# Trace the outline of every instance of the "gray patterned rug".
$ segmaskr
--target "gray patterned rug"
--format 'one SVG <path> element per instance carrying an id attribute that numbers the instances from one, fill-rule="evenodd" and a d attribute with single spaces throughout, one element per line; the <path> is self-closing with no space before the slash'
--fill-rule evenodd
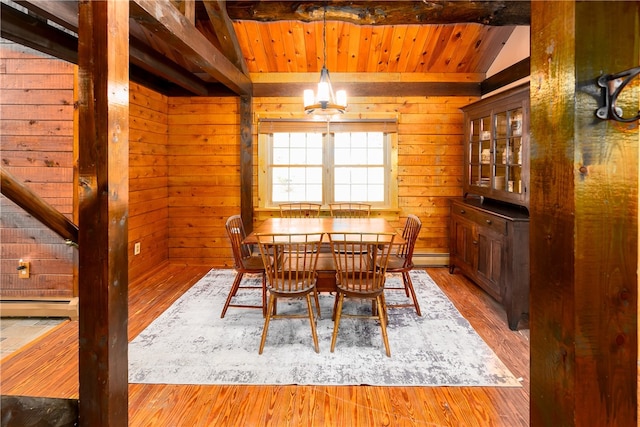
<path id="1" fill-rule="evenodd" d="M 230 308 L 223 320 L 219 317 L 235 271 L 213 269 L 182 296 L 129 344 L 129 382 L 160 384 L 260 384 L 430 386 L 521 386 L 515 378 L 461 315 L 425 271 L 415 271 L 411 273 L 423 314 L 419 318 L 411 308 L 390 309 L 388 332 L 392 357 L 386 357 L 378 323 L 372 320 L 344 318 L 341 322 L 335 353 L 330 353 L 330 343 L 333 326 L 331 315 L 333 295 L 320 295 L 323 316 L 317 323 L 320 346 L 320 354 L 314 352 L 308 319 L 277 319 L 271 322 L 263 355 L 259 355 L 258 350 L 263 324 L 262 311 L 254 309 Z M 301 301 L 282 302 L 278 306 L 279 313 L 288 310 L 307 310 Z M 370 310 L 370 303 L 345 303 L 344 311 L 362 308 Z M 403 291 L 387 291 L 388 302 L 405 298 Z M 260 300 L 255 290 L 248 290 L 240 297 L 248 301 Z M 401 276 L 390 276 L 389 281 L 401 282 Z M 258 275 L 248 279 L 258 281 Z"/>

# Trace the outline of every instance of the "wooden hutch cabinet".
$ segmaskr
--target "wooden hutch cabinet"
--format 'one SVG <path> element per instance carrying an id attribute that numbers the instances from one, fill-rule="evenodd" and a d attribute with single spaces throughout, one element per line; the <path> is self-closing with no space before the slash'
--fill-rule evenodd
<path id="1" fill-rule="evenodd" d="M 465 155 L 464 198 L 451 200 L 450 241 L 450 273 L 454 272 L 456 267 L 505 307 L 509 328 L 516 331 L 519 321 L 529 312 L 529 216 L 528 212 L 529 194 L 529 88 L 528 84 L 477 102 L 463 108 L 465 115 Z"/>

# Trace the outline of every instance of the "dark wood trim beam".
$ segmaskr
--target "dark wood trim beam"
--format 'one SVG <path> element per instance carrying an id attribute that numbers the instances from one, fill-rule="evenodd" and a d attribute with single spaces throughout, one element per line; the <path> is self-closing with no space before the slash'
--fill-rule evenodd
<path id="1" fill-rule="evenodd" d="M 240 164 L 241 186 L 240 190 L 241 196 L 241 214 L 247 233 L 250 233 L 253 229 L 253 152 L 253 145 L 252 98 L 244 96 L 240 98 L 240 145 Z"/>
<path id="2" fill-rule="evenodd" d="M 474 23 L 497 26 L 530 25 L 530 1 L 511 1 L 507 0 L 485 1 L 452 1 L 448 0 L 432 1 L 320 1 L 261 1 L 227 1 L 227 13 L 232 20 L 255 20 L 264 22 L 282 20 L 297 20 L 307 22 L 323 20 L 323 12 L 326 4 L 327 20 L 342 21 L 360 25 L 437 24 Z"/>
<path id="3" fill-rule="evenodd" d="M 356 82 L 352 83 L 342 83 L 333 86 L 346 90 L 349 96 L 368 97 L 394 96 L 481 96 L 480 83 L 440 82 Z M 306 83 L 253 83 L 254 97 L 302 97 L 303 91 L 313 85 Z"/>
<path id="4" fill-rule="evenodd" d="M 484 95 L 530 75 L 530 58 L 526 58 L 488 78 L 481 83 L 481 93 Z"/>
<path id="5" fill-rule="evenodd" d="M 202 0 L 211 24 L 220 44 L 222 52 L 232 63 L 246 75 L 249 75 L 246 63 L 241 50 L 239 44 L 233 25 L 227 14 L 224 0 Z"/>
<path id="6" fill-rule="evenodd" d="M 78 227 L 64 215 L 58 211 L 28 187 L 21 182 L 7 170 L 0 165 L 0 189 L 2 194 L 61 237 L 74 243 L 78 243 Z"/>
<path id="7" fill-rule="evenodd" d="M 78 115 L 79 121 L 78 165 L 79 223 L 81 227 L 79 238 L 79 408 L 81 425 L 95 427 L 128 426 L 128 232 L 129 196 L 129 2 L 119 0 L 79 1 L 79 42 Z"/>
<path id="8" fill-rule="evenodd" d="M 78 19 L 78 1 L 58 0 L 31 0 L 27 1 L 23 0 L 17 0 L 16 3 L 42 17 L 50 20 L 69 30 L 77 33 Z"/>
<path id="9" fill-rule="evenodd" d="M 239 95 L 251 95 L 252 89 L 251 79 L 237 68 L 214 46 L 181 14 L 170 3 L 158 2 L 154 0 L 132 0 L 130 14 L 133 19 L 180 52 L 191 62 L 195 64 L 216 80 L 228 87 L 235 93 Z"/>
<path id="10" fill-rule="evenodd" d="M 182 68 L 172 63 L 160 54 L 145 47 L 143 43 L 132 37 L 130 39 L 130 59 L 131 63 L 144 70 L 156 76 L 171 82 L 196 95 L 207 96 L 209 92 L 204 82 Z"/>

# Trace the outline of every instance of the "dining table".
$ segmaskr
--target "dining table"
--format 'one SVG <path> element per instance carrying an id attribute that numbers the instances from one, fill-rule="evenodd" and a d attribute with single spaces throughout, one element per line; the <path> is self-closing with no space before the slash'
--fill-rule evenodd
<path id="1" fill-rule="evenodd" d="M 394 233 L 393 244 L 403 244 L 404 240 L 401 234 L 385 218 L 353 218 L 320 217 L 308 218 L 278 218 L 267 219 L 259 225 L 242 241 L 247 244 L 258 244 L 257 234 L 294 234 L 317 233 L 323 235 L 323 245 L 328 249 L 319 255 L 316 269 L 317 277 L 316 288 L 318 292 L 336 292 L 336 270 L 332 253 L 328 250 L 329 244 L 328 233 Z"/>

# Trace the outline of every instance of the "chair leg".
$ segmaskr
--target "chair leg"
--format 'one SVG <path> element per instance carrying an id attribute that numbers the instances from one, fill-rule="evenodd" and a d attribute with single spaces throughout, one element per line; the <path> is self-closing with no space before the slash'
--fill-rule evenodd
<path id="1" fill-rule="evenodd" d="M 322 319 L 320 307 L 318 292 L 315 288 L 313 291 L 316 306 L 318 317 L 318 319 Z"/>
<path id="2" fill-rule="evenodd" d="M 334 352 L 337 336 L 341 315 L 342 308 L 344 299 L 344 295 L 342 292 L 338 292 L 337 297 L 337 307 L 334 315 L 335 317 L 334 328 L 332 336 L 331 349 L 329 351 Z"/>
<path id="3" fill-rule="evenodd" d="M 238 271 L 235 278 L 225 303 L 220 317 L 224 319 L 224 317 L 232 299 L 236 294 L 239 288 L 243 275 L 243 273 L 239 272 Z"/>
<path id="4" fill-rule="evenodd" d="M 421 310 L 417 298 L 412 282 L 412 280 L 410 276 L 410 272 L 402 272 L 403 277 L 403 281 L 405 286 L 405 290 L 407 291 L 407 295 L 408 297 L 410 292 L 413 302 L 418 316 L 421 316 Z"/>
<path id="5" fill-rule="evenodd" d="M 263 313 L 263 317 L 266 317 L 267 311 L 267 296 L 266 279 L 266 275 L 263 271 L 262 276 L 262 299 Z"/>
<path id="6" fill-rule="evenodd" d="M 388 314 L 388 310 L 384 293 L 382 293 L 379 298 L 380 298 L 382 303 L 383 311 L 381 314 L 385 321 L 385 324 L 388 325 L 389 321 Z M 372 303 L 377 304 L 377 300 L 376 300 Z"/>
<path id="7" fill-rule="evenodd" d="M 335 296 L 333 309 L 332 316 L 332 321 L 335 321 L 337 309 L 340 294 L 338 291 Z"/>
<path id="8" fill-rule="evenodd" d="M 311 302 L 311 298 L 309 294 L 307 294 L 306 297 L 309 317 L 311 328 L 314 345 L 314 346 L 316 353 L 319 353 L 319 346 L 318 339 L 313 311 L 312 305 Z"/>
<path id="9" fill-rule="evenodd" d="M 378 307 L 378 310 L 382 336 L 386 351 L 386 356 L 391 357 L 390 349 L 388 339 L 387 331 L 386 327 L 385 313 L 383 297 L 379 296 L 376 299 Z"/>
<path id="10" fill-rule="evenodd" d="M 270 295 L 268 305 L 267 314 L 265 317 L 265 321 L 259 349 L 259 354 L 262 354 L 266 340 L 269 325 L 271 316 L 276 302 L 276 298 L 274 295 Z"/>

